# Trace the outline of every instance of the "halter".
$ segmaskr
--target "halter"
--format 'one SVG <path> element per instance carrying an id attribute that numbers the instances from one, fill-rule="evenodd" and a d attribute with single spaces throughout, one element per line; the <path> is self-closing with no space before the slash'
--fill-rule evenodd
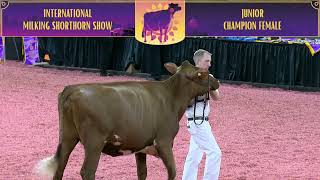
<path id="1" fill-rule="evenodd" d="M 209 77 L 210 75 L 208 74 L 208 89 L 209 89 L 207 93 L 206 94 L 204 101 L 203 100 L 204 105 L 203 110 L 202 121 L 198 124 L 196 122 L 195 114 L 196 110 L 197 98 L 197 96 L 195 97 L 194 102 L 194 107 L 193 120 L 196 125 L 200 125 L 202 124 L 205 119 L 204 114 L 205 109 L 207 104 L 207 100 L 209 99 L 210 83 L 209 78 L 211 77 Z"/>

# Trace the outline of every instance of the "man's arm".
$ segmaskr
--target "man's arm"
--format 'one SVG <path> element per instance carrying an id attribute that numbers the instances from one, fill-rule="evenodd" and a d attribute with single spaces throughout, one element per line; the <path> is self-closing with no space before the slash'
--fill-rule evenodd
<path id="1" fill-rule="evenodd" d="M 215 90 L 209 91 L 209 93 L 212 99 L 215 100 L 219 100 L 220 98 L 219 90 L 217 89 Z M 220 87 L 220 82 L 218 79 L 218 81 Z M 212 77 L 214 76 L 210 74 Z"/>

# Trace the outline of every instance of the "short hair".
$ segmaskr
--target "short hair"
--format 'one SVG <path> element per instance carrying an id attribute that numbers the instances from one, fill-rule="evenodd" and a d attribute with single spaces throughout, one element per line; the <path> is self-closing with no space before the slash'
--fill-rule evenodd
<path id="1" fill-rule="evenodd" d="M 211 56 L 212 54 L 207 51 L 203 49 L 199 49 L 196 51 L 195 52 L 193 56 L 194 63 L 197 64 L 197 63 L 201 57 L 203 57 L 204 54 L 207 54 Z"/>

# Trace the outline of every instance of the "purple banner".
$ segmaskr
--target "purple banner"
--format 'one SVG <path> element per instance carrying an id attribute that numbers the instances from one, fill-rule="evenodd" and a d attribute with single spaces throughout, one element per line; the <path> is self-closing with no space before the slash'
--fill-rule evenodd
<path id="1" fill-rule="evenodd" d="M 0 62 L 1 64 L 4 60 L 4 46 L 3 39 L 4 38 L 0 37 Z"/>
<path id="2" fill-rule="evenodd" d="M 190 3 L 186 5 L 186 36 L 318 36 L 318 11 L 313 7 L 311 3 L 231 3 Z"/>
<path id="3" fill-rule="evenodd" d="M 40 61 L 39 57 L 38 46 L 38 41 L 37 37 L 24 37 L 23 39 L 24 45 L 24 49 L 25 61 L 24 63 L 28 65 L 32 65 Z"/>
<path id="4" fill-rule="evenodd" d="M 4 36 L 68 36 L 77 36 L 75 37 L 84 36 L 86 37 L 91 36 L 134 36 L 134 3 L 14 3 L 10 2 L 7 7 L 3 10 L 2 19 L 3 17 L 2 25 L 3 29 L 2 34 Z"/>

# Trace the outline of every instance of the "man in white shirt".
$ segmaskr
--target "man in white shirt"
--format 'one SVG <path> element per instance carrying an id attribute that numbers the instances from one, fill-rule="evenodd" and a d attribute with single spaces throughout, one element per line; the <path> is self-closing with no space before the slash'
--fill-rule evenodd
<path id="1" fill-rule="evenodd" d="M 206 180 L 217 180 L 219 176 L 221 160 L 221 151 L 212 133 L 210 124 L 208 120 L 209 114 L 210 113 L 209 96 L 214 100 L 219 100 L 219 93 L 218 89 L 197 97 L 189 106 L 186 111 L 186 115 L 188 120 L 187 124 L 188 130 L 191 136 L 190 139 L 189 151 L 185 162 L 182 180 L 197 180 L 198 170 L 198 166 L 202 159 L 204 153 L 206 153 L 206 157 L 205 168 L 203 179 Z M 211 65 L 211 55 L 213 55 L 206 50 L 200 49 L 194 53 L 193 59 L 196 67 L 208 70 Z"/>

